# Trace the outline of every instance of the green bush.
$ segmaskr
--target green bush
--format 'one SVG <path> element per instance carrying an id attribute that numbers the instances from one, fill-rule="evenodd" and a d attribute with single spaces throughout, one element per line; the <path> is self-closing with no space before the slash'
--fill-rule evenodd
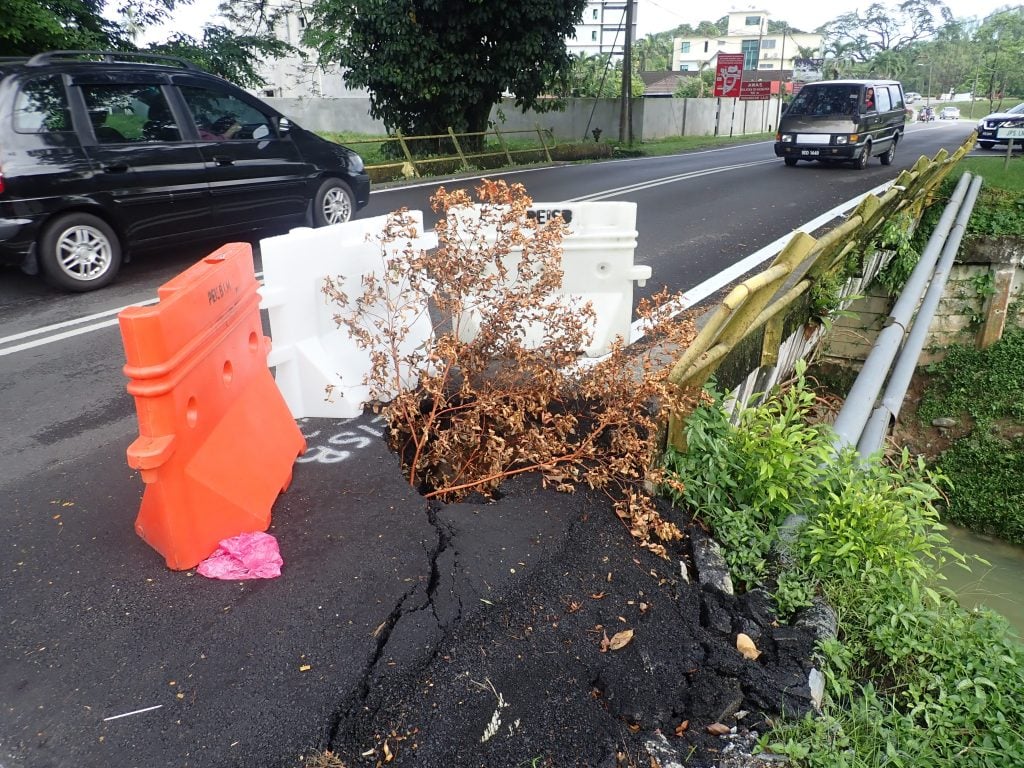
<path id="1" fill-rule="evenodd" d="M 950 347 L 943 361 L 928 367 L 934 377 L 923 395 L 918 411 L 919 418 L 927 423 L 937 417 L 968 415 L 981 427 L 987 426 L 992 420 L 1006 418 L 1024 422 L 1024 328 L 1010 328 L 1002 339 L 984 350 L 963 346 Z"/>
<path id="2" fill-rule="evenodd" d="M 952 522 L 978 532 L 992 534 L 1015 544 L 1024 544 L 1024 436 L 1006 440 L 987 432 L 977 431 L 966 438 L 957 441 L 938 458 L 938 465 L 949 476 L 953 486 L 948 496 L 945 511 L 946 518 Z"/>
<path id="3" fill-rule="evenodd" d="M 807 518 L 787 547 L 786 569 L 776 578 L 778 606 L 796 607 L 809 598 L 808 588 L 820 590 L 838 612 L 839 637 L 819 643 L 828 693 L 822 714 L 782 724 L 762 740 L 762 746 L 790 758 L 792 765 L 849 768 L 963 766 L 993 768 L 1024 764 L 1024 648 L 1012 637 L 1004 620 L 989 611 L 964 611 L 941 585 L 940 568 L 950 561 L 965 564 L 942 534 L 937 508 L 946 479 L 904 453 L 892 461 L 832 453 L 829 431 L 805 423 L 812 397 L 800 370 L 794 388 L 740 414 L 735 427 L 722 410 L 720 399 L 696 412 L 687 422 L 688 452 L 667 454 L 665 464 L 687 486 L 674 496 L 709 521 L 735 573 L 749 586 L 765 573 L 780 521 L 793 512 Z"/>
<path id="4" fill-rule="evenodd" d="M 804 386 L 794 386 L 781 396 L 770 398 L 760 407 L 743 409 L 735 429 L 721 406 L 721 395 L 716 395 L 715 405 L 698 409 L 687 421 L 687 452 L 668 451 L 663 466 L 681 479 L 686 491 L 668 491 L 676 503 L 684 503 L 706 520 L 722 545 L 734 579 L 744 586 L 759 583 L 766 574 L 767 556 L 775 542 L 777 525 L 809 503 L 807 497 L 820 491 L 815 485 L 821 463 L 828 459 L 829 450 L 819 428 L 807 423 L 805 416 L 814 401 L 814 393 Z"/>

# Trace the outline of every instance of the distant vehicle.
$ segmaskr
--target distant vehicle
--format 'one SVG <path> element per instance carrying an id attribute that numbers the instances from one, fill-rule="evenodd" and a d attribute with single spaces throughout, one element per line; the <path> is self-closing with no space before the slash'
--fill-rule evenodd
<path id="1" fill-rule="evenodd" d="M 959 120 L 961 115 L 959 108 L 952 106 L 948 106 L 943 108 L 942 108 L 939 114 L 939 119 L 944 120 L 948 119 L 953 120 Z"/>
<path id="2" fill-rule="evenodd" d="M 921 99 L 921 94 L 914 92 L 907 92 L 906 95 L 906 103 L 911 104 Z"/>
<path id="3" fill-rule="evenodd" d="M 865 168 L 872 156 L 878 156 L 884 166 L 892 163 L 897 144 L 902 138 L 906 119 L 904 98 L 901 83 L 890 80 L 830 80 L 808 83 L 801 88 L 781 118 L 774 150 L 777 157 L 782 157 L 787 166 L 794 166 L 801 160 L 829 163 L 851 162 L 859 169 Z"/>
<path id="4" fill-rule="evenodd" d="M 1024 127 L 1024 102 L 1004 112 L 993 113 L 986 116 L 980 120 L 977 126 L 978 140 L 979 145 L 985 149 L 990 149 L 997 144 L 1006 144 L 1008 140 L 998 138 L 997 134 L 999 127 Z"/>
<path id="5" fill-rule="evenodd" d="M 929 122 L 935 120 L 935 114 L 933 108 L 926 106 L 919 109 L 917 121 L 921 122 Z"/>

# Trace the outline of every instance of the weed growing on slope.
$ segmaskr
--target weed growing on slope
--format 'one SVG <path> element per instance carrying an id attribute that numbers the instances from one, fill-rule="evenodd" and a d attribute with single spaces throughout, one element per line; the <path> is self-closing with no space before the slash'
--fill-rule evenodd
<path id="1" fill-rule="evenodd" d="M 1014 328 L 1007 331 L 1001 340 L 984 350 L 967 347 L 951 347 L 944 360 L 929 367 L 932 377 L 918 407 L 918 418 L 926 424 L 939 417 L 951 417 L 963 420 L 973 429 L 955 442 L 937 459 L 937 464 L 953 483 L 943 510 L 948 520 L 980 532 L 994 534 L 1009 542 L 1024 543 L 1024 329 Z"/>
<path id="2" fill-rule="evenodd" d="M 811 397 L 800 375 L 791 389 L 743 412 L 734 427 L 716 403 L 700 408 L 688 425 L 688 455 L 670 455 L 668 463 L 686 488 L 675 496 L 706 518 L 720 540 L 747 551 L 726 556 L 747 583 L 770 570 L 772 549 L 778 545 L 776 527 L 782 516 L 794 511 L 806 519 L 787 542 L 776 597 L 779 606 L 799 604 L 809 591 L 824 594 L 840 619 L 838 638 L 820 643 L 826 682 L 826 702 L 821 714 L 782 724 L 762 741 L 762 747 L 789 757 L 793 765 L 829 768 L 964 765 L 986 768 L 1024 764 L 1024 713 L 1018 705 L 1024 693 L 1024 648 L 1010 635 L 1004 620 L 988 611 L 964 611 L 941 585 L 940 568 L 949 561 L 964 562 L 944 538 L 936 507 L 946 479 L 904 453 L 894 460 L 862 459 L 851 452 L 832 455 L 828 430 L 805 424 Z M 779 492 L 780 477 L 785 479 L 786 494 Z"/>
<path id="3" fill-rule="evenodd" d="M 1007 331 L 1001 340 L 984 350 L 963 346 L 950 347 L 944 360 L 930 366 L 928 370 L 935 377 L 924 394 L 918 410 L 919 417 L 926 422 L 941 416 L 969 415 L 979 427 L 988 426 L 994 419 L 1009 418 L 1024 423 L 1024 329 L 1012 328 Z"/>
<path id="4" fill-rule="evenodd" d="M 628 356 L 621 340 L 615 342 L 609 355 L 590 366 L 580 366 L 580 354 L 591 342 L 594 308 L 560 294 L 562 241 L 566 227 L 560 216 L 542 224 L 527 214 L 532 201 L 522 186 L 484 180 L 477 189 L 478 205 L 467 192 L 439 189 L 431 201 L 441 218 L 436 228 L 440 247 L 430 252 L 402 246 L 414 238 L 409 217 L 397 212 L 381 237 L 382 277 L 364 279 L 362 295 L 348 297 L 330 280 L 324 290 L 340 307 L 336 319 L 372 355 L 373 367 L 368 380 L 388 421 L 391 444 L 402 458 L 410 483 L 432 498 L 457 501 L 472 493 L 494 495 L 505 478 L 532 471 L 557 490 L 571 491 L 579 484 L 609 492 L 620 518 L 642 545 L 664 557 L 664 543 L 682 536 L 676 525 L 662 518 L 643 489 L 656 449 L 659 406 L 682 406 L 674 388 L 667 385 L 667 372 L 651 358 Z M 689 320 L 671 321 L 666 315 L 667 295 L 656 302 L 643 302 L 638 312 L 654 327 L 652 333 L 686 345 L 696 333 Z M 426 343 L 410 345 L 410 317 L 422 318 L 430 304 L 434 327 Z"/>

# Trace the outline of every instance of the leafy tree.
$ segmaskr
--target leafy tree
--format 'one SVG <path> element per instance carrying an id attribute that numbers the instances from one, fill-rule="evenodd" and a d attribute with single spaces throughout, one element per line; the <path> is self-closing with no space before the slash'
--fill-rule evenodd
<path id="1" fill-rule="evenodd" d="M 728 16 L 724 16 L 715 22 L 705 21 L 701 21 L 694 32 L 694 36 L 714 37 L 727 34 L 728 28 Z"/>
<path id="2" fill-rule="evenodd" d="M 862 13 L 858 11 L 844 13 L 822 26 L 826 56 L 836 62 L 849 61 L 865 64 L 884 51 L 897 51 L 908 48 L 917 42 L 933 38 L 943 23 L 951 21 L 952 17 L 947 7 L 937 0 L 905 0 L 894 7 L 874 2 Z"/>
<path id="3" fill-rule="evenodd" d="M 671 33 L 663 32 L 655 34 L 647 34 L 644 39 L 636 40 L 633 44 L 633 55 L 636 61 L 636 69 L 641 72 L 659 70 L 671 70 L 673 37 Z"/>
<path id="4" fill-rule="evenodd" d="M 523 3 L 496 3 L 479 0 L 314 0 L 311 20 L 303 40 L 318 51 L 321 62 L 336 62 L 346 71 L 346 83 L 371 92 L 371 114 L 390 128 L 421 135 L 443 133 L 450 127 L 459 132 L 485 130 L 491 109 L 507 91 L 513 94 L 517 108 L 545 111 L 561 105 L 543 97 L 548 85 L 566 75 L 572 62 L 563 42 L 581 20 L 587 0 L 535 0 Z"/>
<path id="5" fill-rule="evenodd" d="M 714 89 L 715 71 L 710 65 L 703 66 L 695 76 L 680 80 L 673 95 L 677 98 L 702 98 L 711 95 Z"/>
<path id="6" fill-rule="evenodd" d="M 260 62 L 267 58 L 275 58 L 298 52 L 294 47 L 268 33 L 258 34 L 241 34 L 229 27 L 209 24 L 204 27 L 202 40 L 198 41 L 186 34 L 178 33 L 165 42 L 149 46 L 146 51 L 178 56 L 190 60 L 205 70 L 244 87 L 258 87 L 266 82 L 258 70 Z"/>
<path id="7" fill-rule="evenodd" d="M 571 97 L 614 98 L 621 93 L 621 66 L 617 70 L 608 55 L 592 56 L 584 53 L 572 56 L 571 70 L 566 81 L 567 88 L 557 90 L 562 95 Z"/>
<path id="8" fill-rule="evenodd" d="M 188 4 L 192 0 L 129 0 L 117 6 L 122 20 L 112 20 L 103 16 L 109 5 L 107 0 L 5 0 L 4 18 L 0 28 L 0 50 L 4 55 L 29 56 L 43 51 L 59 49 L 137 51 L 136 38 L 147 28 L 167 20 L 176 6 Z M 149 45 L 143 51 L 181 56 L 211 72 L 243 86 L 255 86 L 263 83 L 256 69 L 260 60 L 293 52 L 294 48 L 270 34 L 280 9 L 274 11 L 265 0 L 252 0 L 240 3 L 236 1 L 220 7 L 232 26 L 207 25 L 200 41 L 182 33 L 176 33 L 167 41 Z"/>
<path id="9" fill-rule="evenodd" d="M 1009 94 L 1024 96 L 1024 5 L 998 12 L 987 17 L 979 28 L 975 37 L 978 47 L 978 55 L 975 64 L 975 77 L 979 83 L 979 90 L 986 92 L 995 106 L 1001 96 Z"/>
<path id="10" fill-rule="evenodd" d="M 28 56 L 44 51 L 58 49 L 88 49 L 120 47 L 125 41 L 121 26 L 102 17 L 105 0 L 4 0 L 3 22 L 0 25 L 0 50 L 6 56 Z"/>

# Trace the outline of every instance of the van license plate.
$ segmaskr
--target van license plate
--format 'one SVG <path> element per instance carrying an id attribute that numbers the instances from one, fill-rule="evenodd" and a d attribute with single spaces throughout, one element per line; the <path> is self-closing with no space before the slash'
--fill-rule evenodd
<path id="1" fill-rule="evenodd" d="M 818 150 L 801 150 L 801 155 L 806 156 L 818 156 L 821 152 Z"/>

